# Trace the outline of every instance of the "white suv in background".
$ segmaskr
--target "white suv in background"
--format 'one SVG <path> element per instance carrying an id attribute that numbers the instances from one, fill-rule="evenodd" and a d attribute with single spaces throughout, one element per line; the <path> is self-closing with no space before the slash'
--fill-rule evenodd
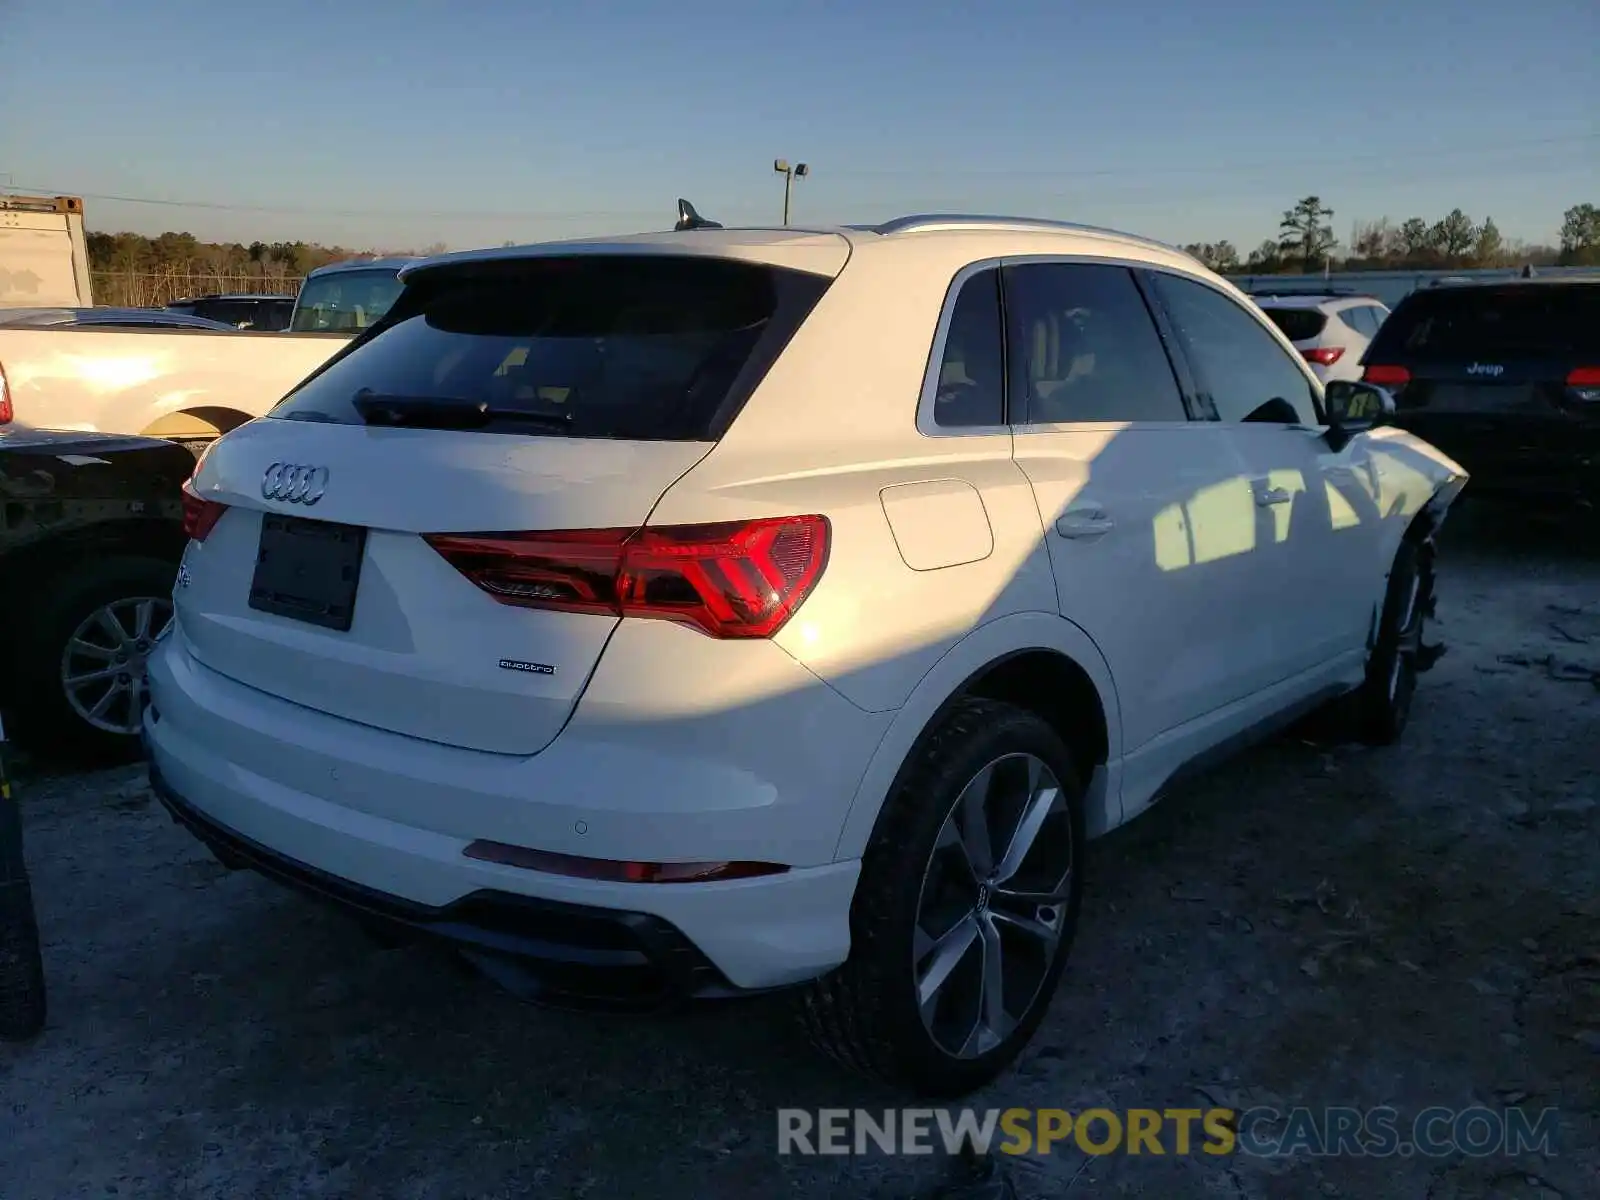
<path id="1" fill-rule="evenodd" d="M 1299 293 L 1256 293 L 1251 297 L 1291 341 L 1321 381 L 1358 380 L 1362 377 L 1361 357 L 1389 314 L 1389 309 L 1376 299 L 1369 296 Z"/>
<path id="2" fill-rule="evenodd" d="M 152 658 L 145 730 L 156 792 L 220 856 L 345 904 L 371 925 L 445 939 L 513 990 L 550 1001 L 654 1002 L 803 985 L 805 1021 L 840 1060 L 928 1094 L 963 1094 L 1006 1068 L 1046 1015 L 1077 921 L 1086 841 L 1132 818 L 1183 772 L 1334 697 L 1347 695 L 1366 737 L 1392 740 L 1406 720 L 1431 600 L 1431 535 L 1465 478 L 1459 467 L 1410 434 L 1325 422 L 1323 390 L 1288 343 L 1237 290 L 1180 252 L 1136 237 L 1043 221 L 914 216 L 874 227 L 692 230 L 448 255 L 407 268 L 395 308 L 271 411 L 213 444 L 191 480 L 173 627 Z"/>

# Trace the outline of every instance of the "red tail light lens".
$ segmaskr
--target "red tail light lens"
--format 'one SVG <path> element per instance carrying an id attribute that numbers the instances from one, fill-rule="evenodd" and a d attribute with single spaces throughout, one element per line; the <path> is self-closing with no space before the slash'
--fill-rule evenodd
<path id="1" fill-rule="evenodd" d="M 1600 367 L 1579 367 L 1570 372 L 1566 380 L 1566 386 L 1573 388 L 1600 388 Z"/>
<path id="2" fill-rule="evenodd" d="M 790 869 L 785 865 L 750 861 L 665 863 L 605 860 L 547 852 L 496 842 L 479 840 L 468 845 L 463 852 L 464 856 L 477 860 L 572 877 L 615 882 L 646 883 L 699 883 L 751 878 L 784 873 Z"/>
<path id="3" fill-rule="evenodd" d="M 1403 386 L 1411 381 L 1411 373 L 1407 367 L 1388 365 L 1369 365 L 1364 368 L 1363 381 L 1379 386 L 1392 387 Z"/>
<path id="4" fill-rule="evenodd" d="M 1345 347 L 1335 346 L 1305 349 L 1301 351 L 1307 361 L 1318 365 L 1329 366 L 1337 362 L 1344 352 Z"/>
<path id="5" fill-rule="evenodd" d="M 185 482 L 182 491 L 182 513 L 183 529 L 186 536 L 195 541 L 203 542 L 226 510 L 227 505 L 201 497 L 194 489 L 191 483 Z"/>
<path id="6" fill-rule="evenodd" d="M 9 424 L 14 420 L 14 410 L 10 395 L 8 382 L 4 371 L 3 364 L 0 364 L 0 425 Z"/>
<path id="7" fill-rule="evenodd" d="M 717 638 L 763 638 L 773 636 L 798 608 L 822 574 L 828 555 L 830 527 L 826 517 L 812 515 L 716 524 L 576 531 L 425 535 L 430 545 L 471 581 L 503 603 L 530 608 L 673 620 L 694 626 Z"/>

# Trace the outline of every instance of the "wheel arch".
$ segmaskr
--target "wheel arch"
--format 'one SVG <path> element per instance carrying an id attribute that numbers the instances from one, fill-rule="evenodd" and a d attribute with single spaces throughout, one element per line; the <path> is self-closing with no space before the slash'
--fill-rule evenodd
<path id="1" fill-rule="evenodd" d="M 86 558 L 122 555 L 148 557 L 178 564 L 187 541 L 178 522 L 156 518 L 130 518 L 83 526 L 26 544 L 0 557 L 0 569 L 8 578 L 28 580 L 27 587 L 0 597 L 0 616 L 7 630 L 17 630 L 20 617 L 30 611 L 30 602 L 45 594 L 61 575 Z"/>
<path id="2" fill-rule="evenodd" d="M 1369 651 L 1375 646 L 1383 611 L 1383 607 L 1397 555 L 1402 547 L 1409 545 L 1422 549 L 1431 547 L 1433 539 L 1445 522 L 1452 504 L 1460 494 L 1461 486 L 1448 481 L 1437 486 L 1432 495 L 1409 518 L 1399 535 L 1386 540 L 1382 550 L 1382 570 L 1370 603 L 1367 645 Z M 1431 550 L 1428 563 L 1431 567 Z"/>
<path id="3" fill-rule="evenodd" d="M 146 436 L 171 438 L 186 437 L 208 437 L 221 436 L 254 418 L 250 414 L 223 406 L 199 406 L 166 413 L 140 432 Z"/>
<path id="4" fill-rule="evenodd" d="M 1121 822 L 1118 764 L 1122 750 L 1119 702 L 1108 666 L 1095 643 L 1080 627 L 1054 613 L 1028 612 L 1001 618 L 982 625 L 949 650 L 920 681 L 887 730 L 862 777 L 847 812 L 835 855 L 836 859 L 858 858 L 864 853 L 883 806 L 913 758 L 949 707 L 963 697 L 974 695 L 1007 700 L 1034 711 L 1051 724 L 1073 750 L 1088 790 L 1086 813 L 1091 837 Z"/>
<path id="5" fill-rule="evenodd" d="M 108 521 L 75 529 L 27 544 L 0 556 L 0 573 L 9 579 L 27 580 L 27 587 L 7 592 L 0 589 L 0 698 L 16 700 L 16 665 L 21 645 L 37 619 L 36 606 L 52 597 L 56 587 L 78 563 L 118 556 L 146 557 L 172 563 L 175 570 L 187 541 L 176 521 L 149 518 Z"/>

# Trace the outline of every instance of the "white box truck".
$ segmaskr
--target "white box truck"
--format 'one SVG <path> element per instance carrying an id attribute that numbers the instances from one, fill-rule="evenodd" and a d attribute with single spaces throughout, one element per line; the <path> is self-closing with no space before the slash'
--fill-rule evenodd
<path id="1" fill-rule="evenodd" d="M 82 198 L 66 196 L 42 197 L 0 194 L 0 308 L 90 307 L 93 303 L 90 271 L 84 227 Z"/>

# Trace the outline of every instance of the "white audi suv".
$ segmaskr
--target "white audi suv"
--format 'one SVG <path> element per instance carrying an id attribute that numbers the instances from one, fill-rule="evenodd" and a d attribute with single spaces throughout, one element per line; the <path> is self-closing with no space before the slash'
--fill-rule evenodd
<path id="1" fill-rule="evenodd" d="M 981 217 L 909 217 L 873 227 L 691 230 L 447 255 L 407 267 L 394 308 L 270 411 L 213 444 L 186 489 L 187 548 L 174 593 L 175 618 L 152 659 L 145 732 L 157 794 L 219 856 L 342 904 L 375 929 L 442 940 L 519 994 L 552 1002 L 653 1004 L 795 986 L 816 1040 L 845 1063 L 929 1095 L 964 1094 L 1011 1064 L 1047 1012 L 1077 921 L 1086 841 L 1130 819 L 1187 771 L 1332 699 L 1370 740 L 1396 738 L 1430 652 L 1421 633 L 1432 603 L 1432 537 L 1466 475 L 1420 439 L 1358 418 L 1382 410 L 1368 384 L 1323 388 L 1291 345 L 1239 291 L 1179 251 L 1133 236 L 1059 223 Z"/>

